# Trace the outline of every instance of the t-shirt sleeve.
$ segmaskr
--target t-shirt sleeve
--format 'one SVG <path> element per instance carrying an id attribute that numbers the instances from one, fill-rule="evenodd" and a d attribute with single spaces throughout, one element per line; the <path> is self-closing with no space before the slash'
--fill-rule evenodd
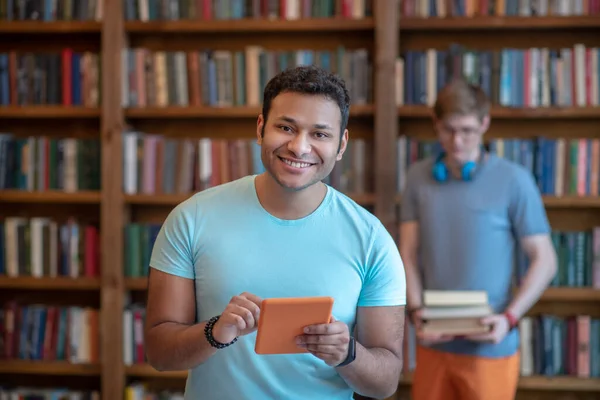
<path id="1" fill-rule="evenodd" d="M 371 306 L 402 306 L 406 304 L 406 281 L 404 267 L 396 244 L 391 236 L 381 224 L 378 224 L 370 253 L 364 284 L 358 302 L 358 306 L 368 307 Z"/>
<path id="2" fill-rule="evenodd" d="M 161 271 L 181 277 L 190 279 L 194 279 L 194 253 L 192 247 L 194 230 L 195 210 L 195 206 L 192 202 L 188 201 L 177 206 L 167 217 L 158 234 L 153 247 L 150 262 L 150 267 Z"/>
<path id="3" fill-rule="evenodd" d="M 510 216 L 516 236 L 520 239 L 524 237 L 539 234 L 548 234 L 551 230 L 541 195 L 532 175 L 527 171 L 523 170 L 518 174 L 517 178 L 512 186 L 512 196 L 510 210 Z"/>
<path id="4" fill-rule="evenodd" d="M 408 170 L 406 176 L 406 182 L 401 193 L 400 221 L 405 222 L 414 221 L 418 219 L 417 188 L 416 186 L 417 180 L 415 175 L 417 171 L 411 166 Z"/>

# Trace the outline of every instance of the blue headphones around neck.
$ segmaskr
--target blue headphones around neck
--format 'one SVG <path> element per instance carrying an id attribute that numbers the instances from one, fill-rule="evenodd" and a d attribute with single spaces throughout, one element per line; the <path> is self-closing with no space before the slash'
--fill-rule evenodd
<path id="1" fill-rule="evenodd" d="M 478 169 L 478 165 L 483 162 L 485 154 L 485 150 L 484 146 L 481 146 L 479 159 L 477 162 L 473 161 L 469 161 L 464 164 L 461 169 L 461 177 L 462 181 L 468 182 L 473 180 L 475 176 Z M 433 177 L 436 181 L 441 182 L 446 182 L 449 178 L 450 172 L 447 167 L 443 160 L 446 154 L 445 152 L 441 151 L 439 155 L 437 156 L 433 165 L 432 172 Z"/>

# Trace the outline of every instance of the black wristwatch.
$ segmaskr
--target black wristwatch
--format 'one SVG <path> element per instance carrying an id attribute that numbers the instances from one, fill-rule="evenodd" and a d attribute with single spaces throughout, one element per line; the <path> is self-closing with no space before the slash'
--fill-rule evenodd
<path id="1" fill-rule="evenodd" d="M 350 335 L 350 340 L 348 346 L 348 353 L 346 358 L 343 362 L 336 366 L 339 367 L 344 366 L 349 364 L 355 360 L 356 356 L 356 342 L 354 337 Z"/>

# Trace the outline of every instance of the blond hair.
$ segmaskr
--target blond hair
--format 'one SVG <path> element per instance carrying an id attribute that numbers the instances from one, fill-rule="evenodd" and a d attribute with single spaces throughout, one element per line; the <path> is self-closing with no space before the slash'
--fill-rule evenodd
<path id="1" fill-rule="evenodd" d="M 490 107 L 490 103 L 484 91 L 478 86 L 470 83 L 463 79 L 454 79 L 440 90 L 433 108 L 434 115 L 438 119 L 442 119 L 450 115 L 476 115 L 479 120 L 483 120 L 489 113 Z"/>

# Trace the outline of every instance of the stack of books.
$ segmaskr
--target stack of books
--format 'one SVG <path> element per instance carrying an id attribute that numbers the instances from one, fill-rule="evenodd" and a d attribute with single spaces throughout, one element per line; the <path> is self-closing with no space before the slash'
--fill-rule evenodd
<path id="1" fill-rule="evenodd" d="M 424 307 L 421 316 L 424 321 L 423 326 L 423 333 L 428 334 L 444 334 L 457 336 L 484 333 L 489 330 L 489 326 L 482 324 L 480 319 L 494 313 L 488 302 L 487 292 L 483 291 L 452 291 L 426 290 L 423 295 L 423 303 Z"/>

